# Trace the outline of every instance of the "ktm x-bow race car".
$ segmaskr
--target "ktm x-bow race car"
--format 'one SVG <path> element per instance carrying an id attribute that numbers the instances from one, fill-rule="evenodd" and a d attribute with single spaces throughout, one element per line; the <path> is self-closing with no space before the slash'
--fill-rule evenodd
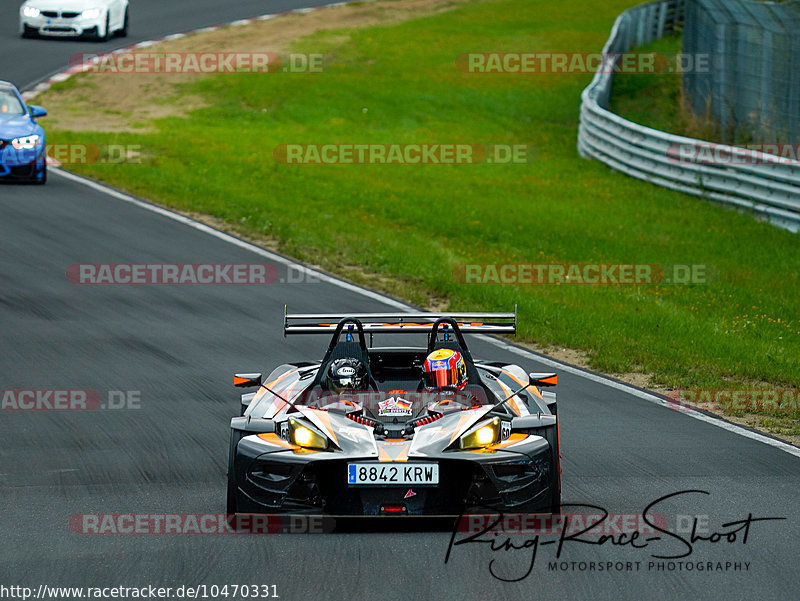
<path id="1" fill-rule="evenodd" d="M 560 461 L 556 394 L 539 389 L 556 385 L 555 373 L 526 373 L 519 365 L 473 359 L 463 333 L 516 333 L 516 313 L 507 313 L 284 315 L 284 334 L 333 334 L 322 361 L 289 363 L 279 366 L 265 379 L 258 373 L 235 374 L 234 385 L 259 389 L 241 396 L 241 415 L 231 420 L 227 513 L 306 514 L 342 516 L 446 516 L 493 511 L 520 513 L 560 512 Z M 371 345 L 376 334 L 427 334 L 426 346 L 379 347 Z"/>

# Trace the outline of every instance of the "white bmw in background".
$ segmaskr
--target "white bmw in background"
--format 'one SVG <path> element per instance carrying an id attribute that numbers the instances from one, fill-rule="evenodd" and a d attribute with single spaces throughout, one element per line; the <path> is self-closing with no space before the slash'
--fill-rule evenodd
<path id="1" fill-rule="evenodd" d="M 129 15 L 129 0 L 26 0 L 20 8 L 20 19 L 19 32 L 23 37 L 46 36 L 69 37 L 88 37 L 100 40 L 108 40 L 114 33 L 125 37 L 128 33 Z"/>

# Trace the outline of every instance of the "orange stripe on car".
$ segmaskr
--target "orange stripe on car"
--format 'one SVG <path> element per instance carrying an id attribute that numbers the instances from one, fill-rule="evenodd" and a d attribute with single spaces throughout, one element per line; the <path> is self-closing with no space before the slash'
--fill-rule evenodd
<path id="1" fill-rule="evenodd" d="M 336 436 L 335 432 L 331 425 L 330 418 L 329 414 L 323 411 L 318 411 L 314 414 L 319 418 L 323 425 L 326 433 L 338 447 L 338 440 Z"/>
<path id="2" fill-rule="evenodd" d="M 378 443 L 379 457 L 379 462 L 407 462 L 411 441 L 404 439 L 387 439 Z"/>
<path id="3" fill-rule="evenodd" d="M 503 369 L 500 370 L 516 382 L 521 386 L 525 386 L 527 383 L 522 381 L 518 378 L 511 372 Z"/>
<path id="4" fill-rule="evenodd" d="M 368 328 L 376 326 L 381 327 L 432 327 L 434 322 L 426 322 L 422 323 L 410 322 L 369 322 L 364 325 Z M 460 326 L 468 326 L 473 327 L 486 325 L 485 322 L 455 322 Z M 338 325 L 338 323 L 317 323 L 317 327 L 333 327 Z"/>
<path id="5" fill-rule="evenodd" d="M 502 373 L 506 374 L 508 376 L 520 385 L 521 387 L 526 385 L 528 383 L 523 381 L 518 378 L 511 372 L 501 368 Z M 528 388 L 530 389 L 536 397 L 537 395 L 540 399 L 544 399 L 541 393 L 536 386 L 532 385 Z"/>
<path id="6" fill-rule="evenodd" d="M 406 445 L 405 445 L 401 451 L 401 452 L 395 459 L 396 462 L 407 462 L 408 458 L 408 455 L 410 447 L 410 443 Z"/>
<path id="7" fill-rule="evenodd" d="M 272 414 L 273 417 L 290 404 L 280 398 L 276 396 L 272 405 L 276 408 Z M 300 384 L 300 380 L 296 380 L 290 387 L 280 392 L 284 398 L 291 399 L 292 393 L 296 387 Z"/>
<path id="8" fill-rule="evenodd" d="M 474 415 L 468 412 L 459 416 L 459 419 L 452 433 L 450 440 L 448 444 L 451 444 L 456 438 L 466 423 L 474 419 Z"/>
<path id="9" fill-rule="evenodd" d="M 507 447 L 521 442 L 528 438 L 528 435 L 520 433 L 513 433 L 505 440 L 488 448 L 497 449 Z"/>
<path id="10" fill-rule="evenodd" d="M 266 394 L 273 394 L 266 388 L 268 387 L 274 390 L 274 386 L 293 373 L 299 371 L 299 367 L 285 373 L 267 384 L 262 386 L 257 392 L 255 397 L 252 399 L 251 404 L 261 399 Z M 287 404 L 275 395 L 273 395 L 274 398 L 269 411 L 264 413 L 266 415 L 275 416 Z M 283 396 L 286 396 L 285 391 Z"/>
<path id="11" fill-rule="evenodd" d="M 300 447 L 294 445 L 279 437 L 273 433 L 263 433 L 258 435 L 259 438 L 273 445 L 281 447 L 292 450 L 300 450 Z"/>
<path id="12" fill-rule="evenodd" d="M 517 403 L 516 398 L 511 398 L 508 402 L 508 404 L 516 415 L 521 416 L 522 412 Z M 513 391 L 506 386 L 502 381 L 496 380 L 503 390 L 505 395 L 506 396 L 510 396 Z"/>
<path id="13" fill-rule="evenodd" d="M 384 448 L 380 445 L 378 445 L 379 457 L 379 462 L 391 462 L 392 458 Z"/>
<path id="14" fill-rule="evenodd" d="M 557 384 L 557 375 L 554 375 L 540 380 L 538 381 L 543 384 L 548 384 L 554 386 L 558 385 Z"/>
<path id="15" fill-rule="evenodd" d="M 298 368 L 291 370 L 283 374 L 271 382 L 270 382 L 264 386 L 271 388 L 275 388 L 273 387 L 291 374 L 296 372 L 300 369 Z"/>

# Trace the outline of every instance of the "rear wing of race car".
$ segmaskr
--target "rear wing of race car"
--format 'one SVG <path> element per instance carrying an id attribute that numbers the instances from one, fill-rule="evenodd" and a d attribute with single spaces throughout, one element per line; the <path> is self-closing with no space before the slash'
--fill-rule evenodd
<path id="1" fill-rule="evenodd" d="M 284 336 L 292 334 L 329 334 L 334 332 L 342 319 L 349 318 L 358 319 L 362 324 L 365 333 L 430 333 L 435 322 L 442 318 L 451 318 L 456 322 L 460 331 L 467 333 L 516 334 L 517 315 L 516 306 L 513 313 L 394 313 L 316 314 L 290 314 L 285 311 L 284 324 Z"/>

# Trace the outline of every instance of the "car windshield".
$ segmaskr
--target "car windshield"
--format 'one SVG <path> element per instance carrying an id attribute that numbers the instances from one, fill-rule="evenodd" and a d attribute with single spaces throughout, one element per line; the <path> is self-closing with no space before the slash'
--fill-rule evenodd
<path id="1" fill-rule="evenodd" d="M 19 115 L 24 114 L 24 109 L 22 104 L 14 93 L 9 90 L 4 89 L 0 89 L 0 114 L 6 114 Z"/>

